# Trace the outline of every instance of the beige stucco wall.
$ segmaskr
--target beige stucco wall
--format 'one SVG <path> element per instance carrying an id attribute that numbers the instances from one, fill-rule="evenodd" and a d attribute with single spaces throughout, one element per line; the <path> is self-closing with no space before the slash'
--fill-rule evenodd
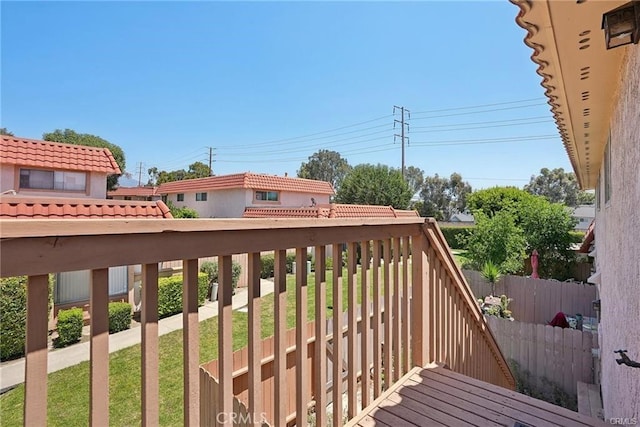
<path id="1" fill-rule="evenodd" d="M 629 57 L 621 73 L 623 83 L 619 93 L 618 105 L 611 122 L 611 198 L 608 204 L 604 202 L 604 173 L 601 167 L 601 208 L 596 214 L 596 228 L 597 268 L 601 273 L 600 295 L 602 308 L 600 334 L 602 375 L 601 380 L 605 419 L 613 417 L 624 418 L 636 418 L 640 423 L 640 369 L 616 364 L 613 350 L 626 349 L 631 360 L 640 361 L 640 216 L 638 212 L 640 205 L 640 46 L 633 46 L 629 48 Z"/>
<path id="2" fill-rule="evenodd" d="M 15 165 L 0 165 L 0 192 L 11 190 L 17 191 L 19 195 L 42 197 L 56 197 L 83 198 L 87 197 L 101 199 L 106 199 L 106 181 L 107 177 L 106 173 L 88 173 L 87 182 L 88 192 L 64 191 L 49 191 L 27 190 L 20 190 L 17 180 L 17 174 Z"/>
<path id="3" fill-rule="evenodd" d="M 316 204 L 329 204 L 329 195 L 280 191 L 280 200 L 277 202 L 270 202 L 255 200 L 255 190 L 249 190 L 247 192 L 246 207 L 296 207 L 311 206 L 311 198 L 315 198 Z"/>

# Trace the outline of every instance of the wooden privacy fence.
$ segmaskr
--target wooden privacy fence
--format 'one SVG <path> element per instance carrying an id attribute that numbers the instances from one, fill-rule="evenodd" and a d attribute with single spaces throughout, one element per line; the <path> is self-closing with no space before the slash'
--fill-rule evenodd
<path id="1" fill-rule="evenodd" d="M 561 282 L 552 280 L 536 279 L 521 276 L 505 275 L 495 286 L 496 295 L 506 295 L 513 300 L 509 307 L 515 319 L 521 322 L 540 324 L 546 324 L 552 320 L 556 313 L 561 311 L 569 316 L 579 313 L 586 317 L 597 317 L 592 304 L 596 297 L 596 286 L 572 282 Z M 480 298 L 491 293 L 491 286 L 482 277 L 479 271 L 464 270 L 464 274 L 476 298 Z"/>
<path id="2" fill-rule="evenodd" d="M 274 405 L 274 424 L 283 427 L 292 416 L 285 403 L 295 399 L 294 421 L 299 426 L 307 425 L 309 408 L 316 406 L 316 425 L 327 425 L 327 393 L 332 393 L 334 427 L 344 424 L 342 398 L 346 395 L 346 419 L 350 419 L 414 367 L 441 360 L 455 371 L 498 386 L 514 388 L 514 378 L 435 220 L 420 218 L 362 219 L 285 219 L 108 220 L 0 220 L 0 277 L 27 275 L 24 425 L 47 425 L 48 273 L 91 269 L 90 310 L 91 314 L 88 409 L 91 426 L 109 425 L 109 402 L 108 267 L 142 264 L 141 361 L 141 417 L 132 412 L 131 424 L 159 426 L 163 398 L 159 382 L 160 360 L 158 326 L 158 290 L 159 262 L 183 260 L 183 425 L 204 425 L 203 413 L 225 424 L 233 423 L 233 415 L 262 414 L 267 406 Z M 218 256 L 219 276 L 217 329 L 219 384 L 215 407 L 200 399 L 200 341 L 212 338 L 200 335 L 198 316 L 198 259 Z M 247 338 L 247 411 L 242 410 L 234 393 L 232 290 L 232 255 L 247 256 L 248 307 Z M 260 254 L 264 251 L 275 252 L 274 333 L 273 347 L 274 393 L 267 397 L 262 391 L 263 359 Z M 286 250 L 295 250 L 297 265 L 305 265 L 309 246 L 315 248 L 315 292 L 310 292 L 305 269 L 299 268 L 295 275 L 295 353 L 291 353 L 286 331 L 287 301 Z M 295 359 L 295 386 L 288 388 L 286 378 L 290 358 Z M 314 304 L 314 331 L 307 329 L 310 296 Z M 333 248 L 333 270 L 327 271 L 325 257 L 327 247 Z M 310 364 L 309 343 L 315 339 L 315 363 Z M 371 375 L 359 375 L 358 366 L 373 366 Z M 312 381 L 312 378 L 335 378 L 346 377 L 346 387 L 342 381 Z M 332 305 L 331 331 L 327 330 L 327 306 Z M 331 340 L 332 364 L 326 363 L 326 348 Z M 363 323 L 362 329 L 373 332 L 357 335 L 359 316 Z M 346 343 L 330 338 L 346 333 Z M 347 307 L 343 307 L 343 282 L 346 286 Z M 342 253 L 346 247 L 347 260 L 343 270 Z M 367 311 L 358 313 L 358 298 Z M 370 262 L 357 263 L 358 255 Z M 331 286 L 325 278 L 331 273 Z"/>
<path id="3" fill-rule="evenodd" d="M 577 396 L 577 382 L 594 383 L 594 365 L 592 349 L 598 347 L 597 334 L 590 331 L 583 331 L 567 328 L 566 329 L 545 325 L 506 320 L 493 316 L 486 316 L 487 321 L 493 332 L 505 357 L 518 363 L 521 369 L 529 372 L 532 380 L 537 388 L 546 392 L 550 392 L 552 387 L 548 380 L 556 384 L 569 394 Z"/>

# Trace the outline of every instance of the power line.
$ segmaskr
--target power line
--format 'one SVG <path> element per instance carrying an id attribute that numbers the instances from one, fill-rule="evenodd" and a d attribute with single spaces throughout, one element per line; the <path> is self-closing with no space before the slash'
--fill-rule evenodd
<path id="1" fill-rule="evenodd" d="M 538 101 L 546 98 L 535 98 L 522 100 L 503 102 L 497 103 L 476 105 L 474 106 L 455 107 L 444 109 L 429 110 L 414 112 L 414 114 L 427 114 L 437 112 L 455 111 L 457 110 L 472 109 L 488 107 L 503 105 L 507 105 L 520 103 Z"/>
<path id="2" fill-rule="evenodd" d="M 548 115 L 546 116 L 538 116 L 532 117 L 511 119 L 501 120 L 474 122 L 466 123 L 444 124 L 437 124 L 426 126 L 414 126 L 413 129 L 429 129 L 439 127 L 465 126 L 478 125 L 515 122 L 531 120 L 550 119 L 549 121 L 553 121 Z"/>
<path id="3" fill-rule="evenodd" d="M 502 127 L 506 127 L 528 125 L 533 124 L 544 123 L 548 123 L 554 120 L 540 120 L 542 121 L 537 121 L 516 123 L 496 125 L 482 126 L 469 127 L 449 129 L 429 130 L 415 131 L 412 133 L 427 133 L 450 132 L 463 131 L 477 129 L 481 129 Z"/>
<path id="4" fill-rule="evenodd" d="M 434 141 L 428 142 L 415 142 L 411 145 L 428 146 L 455 145 L 468 145 L 492 143 L 515 142 L 530 141 L 556 138 L 559 136 L 551 134 L 552 135 L 540 135 L 524 137 L 497 138 L 493 139 L 481 139 L 459 140 Z"/>
<path id="5" fill-rule="evenodd" d="M 424 117 L 415 118 L 412 120 L 422 120 L 435 118 L 448 117 L 467 115 L 480 114 L 489 112 L 511 110 L 525 108 L 535 107 L 543 105 L 546 105 L 546 103 L 537 103 L 539 104 L 534 104 L 522 106 L 517 106 L 502 108 L 486 110 L 469 112 L 448 114 L 443 115 L 439 115 Z"/>

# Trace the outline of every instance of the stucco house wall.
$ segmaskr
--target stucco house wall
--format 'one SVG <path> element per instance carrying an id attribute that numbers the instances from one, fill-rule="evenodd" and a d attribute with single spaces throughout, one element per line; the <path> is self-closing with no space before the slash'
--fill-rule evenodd
<path id="1" fill-rule="evenodd" d="M 621 71 L 622 84 L 619 91 L 617 105 L 611 121 L 611 198 L 605 204 L 604 185 L 604 164 L 600 169 L 600 208 L 596 212 L 596 267 L 600 273 L 601 317 L 599 336 L 602 369 L 601 382 L 605 417 L 640 418 L 640 370 L 617 364 L 613 350 L 626 349 L 631 360 L 640 360 L 640 281 L 640 217 L 637 213 L 640 202 L 640 45 L 627 47 L 629 52 L 625 66 Z"/>
<path id="2" fill-rule="evenodd" d="M 9 164 L 2 164 L 0 167 L 0 192 L 11 190 L 15 190 L 19 194 L 27 196 L 48 197 L 74 197 L 102 199 L 106 199 L 107 189 L 107 174 L 96 172 L 86 172 L 87 177 L 86 182 L 86 192 L 70 191 L 57 191 L 53 190 L 49 191 L 43 190 L 19 189 L 19 171 L 20 167 Z M 35 169 L 37 168 L 27 167 L 29 169 Z M 59 169 L 50 169 L 53 170 L 61 170 Z"/>

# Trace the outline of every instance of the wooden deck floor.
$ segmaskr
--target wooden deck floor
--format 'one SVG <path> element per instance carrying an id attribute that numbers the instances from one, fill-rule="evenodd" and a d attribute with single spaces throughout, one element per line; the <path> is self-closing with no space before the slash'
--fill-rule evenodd
<path id="1" fill-rule="evenodd" d="M 348 426 L 422 426 L 479 426 L 483 427 L 500 426 L 518 427 L 535 426 L 561 426 L 565 427 L 592 426 L 605 426 L 604 422 L 542 401 L 453 372 L 434 364 L 424 368 L 415 368 L 395 384 L 348 424 Z"/>

